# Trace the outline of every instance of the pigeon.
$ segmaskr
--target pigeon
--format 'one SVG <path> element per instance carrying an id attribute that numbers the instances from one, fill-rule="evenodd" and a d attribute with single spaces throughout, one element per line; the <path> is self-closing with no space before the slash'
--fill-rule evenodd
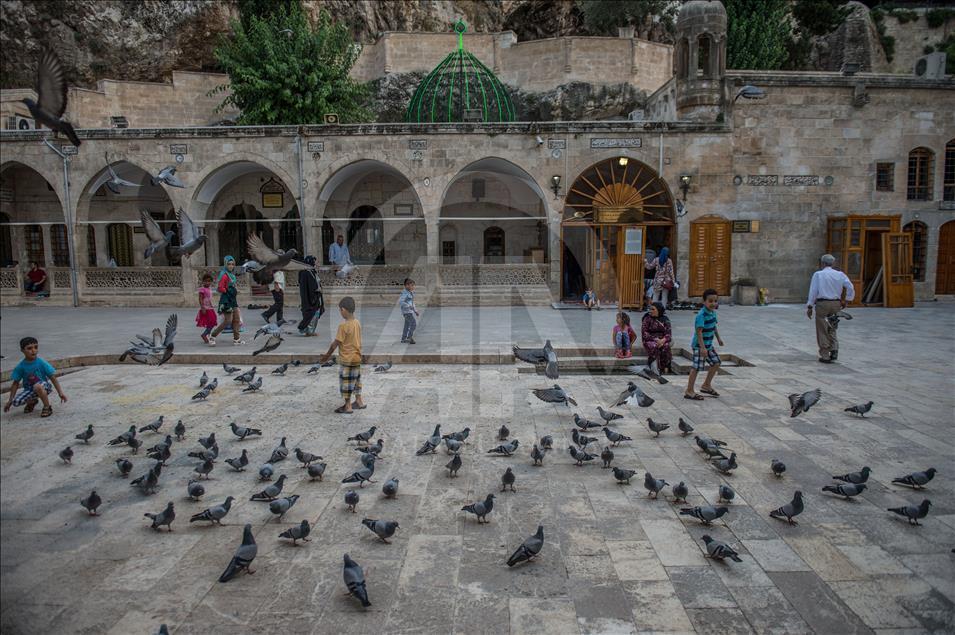
<path id="1" fill-rule="evenodd" d="M 291 363 L 284 363 L 273 370 L 270 374 L 275 374 L 279 375 L 284 376 L 288 369 Z"/>
<path id="2" fill-rule="evenodd" d="M 627 370 L 631 373 L 649 381 L 655 381 L 662 385 L 669 383 L 668 380 L 659 373 L 656 367 L 656 363 L 655 361 L 650 364 L 651 365 L 641 366 L 637 364 L 627 367 Z"/>
<path id="3" fill-rule="evenodd" d="M 137 428 L 134 424 L 127 431 L 121 434 L 108 442 L 107 445 L 110 446 L 124 445 L 128 443 L 128 441 L 136 436 Z"/>
<path id="4" fill-rule="evenodd" d="M 200 478 L 204 476 L 208 478 L 215 465 L 213 459 L 206 459 L 203 463 L 195 468 L 194 472 L 199 475 Z"/>
<path id="5" fill-rule="evenodd" d="M 68 138 L 71 144 L 78 148 L 82 144 L 72 125 L 62 117 L 67 108 L 68 93 L 66 76 L 62 65 L 52 49 L 44 47 L 38 64 L 35 90 L 37 95 L 37 101 L 27 98 L 21 100 L 27 107 L 32 117 L 38 125 L 46 126 L 55 132 L 61 132 Z"/>
<path id="6" fill-rule="evenodd" d="M 671 489 L 674 497 L 673 503 L 682 501 L 684 503 L 688 502 L 686 499 L 689 493 L 688 488 L 682 480 L 677 485 L 673 485 Z"/>
<path id="7" fill-rule="evenodd" d="M 486 516 L 493 510 L 493 502 L 496 497 L 492 494 L 488 494 L 485 500 L 476 502 L 462 507 L 460 511 L 465 511 L 473 514 L 477 517 L 478 523 L 487 522 Z"/>
<path id="8" fill-rule="evenodd" d="M 588 445 L 597 441 L 597 437 L 591 437 L 580 434 L 577 429 L 572 429 L 572 439 L 580 448 L 584 449 Z"/>
<path id="9" fill-rule="evenodd" d="M 243 449 L 241 454 L 239 457 L 226 459 L 225 462 L 229 465 L 236 471 L 242 472 L 249 463 L 248 455 L 247 450 Z"/>
<path id="10" fill-rule="evenodd" d="M 255 501 L 272 501 L 276 499 L 282 491 L 286 478 L 286 474 L 281 474 L 278 478 L 276 482 L 265 487 L 262 491 L 252 495 L 250 500 Z"/>
<path id="11" fill-rule="evenodd" d="M 139 428 L 139 433 L 150 431 L 157 434 L 164 422 L 164 416 L 159 416 L 156 420 L 151 423 L 146 425 Z"/>
<path id="12" fill-rule="evenodd" d="M 266 463 L 260 467 L 259 472 L 259 476 L 260 480 L 266 481 L 270 480 L 274 473 L 274 468 L 270 463 Z"/>
<path id="13" fill-rule="evenodd" d="M 297 546 L 297 541 L 300 540 L 307 542 L 311 540 L 307 537 L 310 533 L 311 527 L 307 519 L 306 520 L 302 520 L 300 524 L 292 527 L 281 533 L 278 537 L 281 538 L 291 539 L 293 546 Z"/>
<path id="14" fill-rule="evenodd" d="M 931 503 L 928 499 L 924 499 L 919 505 L 911 505 L 895 508 L 888 508 L 887 511 L 906 517 L 911 525 L 920 525 L 918 520 L 926 517 L 928 513 Z"/>
<path id="15" fill-rule="evenodd" d="M 370 466 L 377 460 L 379 460 L 377 455 L 369 452 L 362 452 L 359 456 L 361 464 L 366 467 Z"/>
<path id="16" fill-rule="evenodd" d="M 163 184 L 178 188 L 185 188 L 185 185 L 176 175 L 177 168 L 173 165 L 169 165 L 160 170 L 159 174 L 150 178 L 150 182 L 154 187 Z"/>
<path id="17" fill-rule="evenodd" d="M 261 436 L 263 432 L 259 429 L 239 426 L 234 422 L 230 422 L 230 428 L 234 435 L 239 438 L 240 441 L 250 436 Z"/>
<path id="18" fill-rule="evenodd" d="M 557 355 L 552 346 L 550 340 L 546 340 L 543 348 L 538 349 L 524 348 L 513 346 L 512 349 L 514 357 L 525 362 L 537 365 L 543 364 L 546 377 L 550 379 L 555 380 L 559 378 L 559 372 Z"/>
<path id="19" fill-rule="evenodd" d="M 849 320 L 853 319 L 853 316 L 842 310 L 841 310 L 829 315 L 825 318 L 828 325 L 830 329 L 838 329 L 838 324 L 841 319 Z"/>
<path id="20" fill-rule="evenodd" d="M 133 467 L 133 463 L 124 457 L 116 460 L 116 465 L 122 477 L 127 477 Z"/>
<path id="21" fill-rule="evenodd" d="M 742 562 L 742 560 L 737 552 L 725 543 L 714 539 L 708 535 L 704 534 L 701 538 L 705 544 L 707 552 L 707 556 L 715 560 L 723 560 L 728 558 L 736 562 Z"/>
<path id="22" fill-rule="evenodd" d="M 384 364 L 378 365 L 374 367 L 373 372 L 380 373 L 386 372 L 394 366 L 390 360 Z"/>
<path id="23" fill-rule="evenodd" d="M 277 516 L 279 521 L 299 499 L 299 495 L 292 495 L 287 497 L 277 499 L 270 502 L 269 508 L 271 513 Z"/>
<path id="24" fill-rule="evenodd" d="M 596 456 L 588 453 L 572 445 L 567 447 L 569 453 L 576 462 L 575 466 L 582 466 L 583 462 L 595 460 Z"/>
<path id="25" fill-rule="evenodd" d="M 368 596 L 364 573 L 360 565 L 356 562 L 346 553 L 344 557 L 343 576 L 345 585 L 349 593 L 360 601 L 361 605 L 366 608 L 371 605 Z"/>
<path id="26" fill-rule="evenodd" d="M 631 478 L 636 475 L 636 471 L 617 467 L 612 468 L 614 477 L 618 483 L 625 483 L 629 484 Z"/>
<path id="27" fill-rule="evenodd" d="M 510 430 L 508 429 L 506 425 L 502 425 L 498 432 L 498 437 L 497 437 L 499 441 L 506 441 L 510 434 Z"/>
<path id="28" fill-rule="evenodd" d="M 717 457 L 713 459 L 713 464 L 716 469 L 722 473 L 727 475 L 731 474 L 731 470 L 737 469 L 736 453 L 732 452 L 728 458 L 719 458 Z"/>
<path id="29" fill-rule="evenodd" d="M 434 441 L 434 437 L 429 437 L 420 448 L 416 451 L 416 455 L 419 456 L 424 455 L 430 453 L 435 453 L 438 446 Z"/>
<path id="30" fill-rule="evenodd" d="M 206 460 L 214 461 L 218 458 L 219 450 L 218 445 L 214 445 L 207 449 L 189 452 L 187 456 L 205 461 Z"/>
<path id="31" fill-rule="evenodd" d="M 845 408 L 844 411 L 860 415 L 863 419 L 865 416 L 865 414 L 869 412 L 874 404 L 874 401 L 869 401 L 864 404 L 856 405 Z"/>
<path id="32" fill-rule="evenodd" d="M 98 516 L 97 508 L 102 504 L 102 500 L 95 490 L 92 490 L 88 497 L 81 499 L 80 503 L 87 511 L 90 516 Z"/>
<path id="33" fill-rule="evenodd" d="M 127 444 L 132 450 L 133 454 L 137 454 L 139 449 L 142 445 L 142 441 L 134 437 L 127 440 Z"/>
<path id="34" fill-rule="evenodd" d="M 170 532 L 172 531 L 171 524 L 175 519 L 174 502 L 168 502 L 166 508 L 162 511 L 158 513 L 144 513 L 144 516 L 152 520 L 151 528 L 158 531 L 161 526 L 165 525 Z"/>
<path id="35" fill-rule="evenodd" d="M 585 431 L 589 429 L 603 428 L 603 425 L 594 421 L 581 417 L 575 413 L 573 419 L 575 424 L 580 430 Z"/>
<path id="36" fill-rule="evenodd" d="M 246 393 L 255 392 L 260 390 L 263 384 L 263 380 L 261 376 L 259 376 L 253 381 L 248 383 L 248 385 L 240 392 Z"/>
<path id="37" fill-rule="evenodd" d="M 238 367 L 232 366 L 226 363 L 223 363 L 222 366 L 225 373 L 229 375 L 242 369 Z"/>
<path id="38" fill-rule="evenodd" d="M 248 237 L 246 243 L 248 253 L 257 266 L 252 270 L 254 280 L 259 284 L 266 285 L 271 283 L 274 272 L 279 270 L 292 271 L 307 270 L 308 266 L 303 262 L 294 259 L 298 254 L 296 249 L 282 250 L 275 250 L 268 246 L 258 234 L 252 232 Z"/>
<path id="39" fill-rule="evenodd" d="M 529 561 L 539 554 L 543 546 L 544 540 L 543 526 L 539 525 L 536 533 L 525 540 L 510 557 L 507 562 L 508 567 L 512 567 L 519 563 Z"/>
<path id="40" fill-rule="evenodd" d="M 392 477 L 385 481 L 382 488 L 382 492 L 386 498 L 393 498 L 397 496 L 399 485 L 399 479 Z"/>
<path id="41" fill-rule="evenodd" d="M 215 391 L 217 389 L 218 385 L 218 378 L 215 378 L 204 388 L 210 391 L 210 393 Z"/>
<path id="42" fill-rule="evenodd" d="M 383 449 L 384 442 L 380 437 L 375 444 L 368 445 L 364 447 L 360 447 L 352 448 L 356 451 L 363 453 L 367 453 L 372 454 L 376 456 L 376 458 L 379 457 L 380 453 Z"/>
<path id="43" fill-rule="evenodd" d="M 842 475 L 836 475 L 832 476 L 833 479 L 856 485 L 866 483 L 869 477 L 871 471 L 869 467 L 865 466 L 859 472 L 849 473 Z"/>
<path id="44" fill-rule="evenodd" d="M 597 406 L 597 410 L 600 417 L 608 424 L 615 420 L 623 419 L 623 415 L 609 411 L 605 410 L 600 406 Z"/>
<path id="45" fill-rule="evenodd" d="M 544 389 L 533 389 L 533 394 L 542 401 L 549 403 L 562 403 L 566 405 L 578 406 L 577 402 L 557 384 L 554 384 L 552 388 Z"/>
<path id="46" fill-rule="evenodd" d="M 627 389 L 620 393 L 616 401 L 610 404 L 611 408 L 625 405 L 623 404 L 637 405 L 641 407 L 649 407 L 655 401 L 644 393 L 632 381 L 627 383 Z"/>
<path id="47" fill-rule="evenodd" d="M 321 366 L 316 364 L 316 365 L 311 366 L 308 370 L 306 374 L 310 375 L 313 374 L 318 373 L 321 367 Z"/>
<path id="48" fill-rule="evenodd" d="M 69 445 L 62 450 L 58 454 L 59 458 L 66 464 L 71 464 L 72 457 L 74 456 L 74 452 Z"/>
<path id="49" fill-rule="evenodd" d="M 179 420 L 174 428 L 174 432 L 177 438 L 180 442 L 185 436 L 186 428 L 182 420 Z"/>
<path id="50" fill-rule="evenodd" d="M 377 428 L 374 425 L 364 432 L 360 432 L 353 436 L 348 438 L 347 441 L 355 441 L 359 444 L 368 444 L 376 432 Z"/>
<path id="51" fill-rule="evenodd" d="M 735 490 L 728 485 L 724 484 L 720 484 L 718 491 L 718 502 L 728 502 L 734 499 L 736 495 Z"/>
<path id="52" fill-rule="evenodd" d="M 694 431 L 694 428 L 681 417 L 680 417 L 678 421 L 678 428 L 681 432 L 682 436 L 686 436 L 690 434 Z"/>
<path id="53" fill-rule="evenodd" d="M 366 518 L 361 521 L 364 526 L 374 533 L 386 544 L 391 544 L 387 539 L 393 536 L 400 523 L 396 521 L 389 521 L 370 519 Z"/>
<path id="54" fill-rule="evenodd" d="M 156 463 L 151 469 L 141 476 L 130 482 L 131 486 L 138 486 L 143 493 L 147 495 L 155 493 L 158 485 L 158 482 L 162 467 L 162 463 Z"/>
<path id="55" fill-rule="evenodd" d="M 208 383 L 209 379 L 207 373 L 204 371 L 200 378 L 199 383 L 199 387 L 202 388 Z"/>
<path id="56" fill-rule="evenodd" d="M 374 461 L 370 465 L 362 468 L 354 472 L 341 481 L 344 483 L 358 483 L 362 488 L 365 482 L 372 483 L 371 477 L 374 472 Z"/>
<path id="57" fill-rule="evenodd" d="M 699 435 L 695 435 L 694 439 L 697 445 L 702 449 L 708 446 L 713 446 L 724 447 L 728 444 L 722 441 L 714 439 L 704 434 Z"/>
<path id="58" fill-rule="evenodd" d="M 89 424 L 86 430 L 74 436 L 75 439 L 80 440 L 87 444 L 89 443 L 89 441 L 94 435 L 93 425 Z"/>
<path id="59" fill-rule="evenodd" d="M 323 462 L 311 463 L 307 468 L 307 473 L 311 480 L 318 479 L 323 481 L 323 475 L 327 467 L 327 463 Z"/>
<path id="60" fill-rule="evenodd" d="M 670 484 L 663 479 L 655 479 L 648 471 L 645 475 L 644 486 L 648 491 L 648 497 L 657 498 L 658 494 L 665 486 Z"/>
<path id="61" fill-rule="evenodd" d="M 453 477 L 457 476 L 457 471 L 461 468 L 462 464 L 462 460 L 460 454 L 456 452 L 453 454 L 452 458 L 445 466 L 449 471 L 448 477 Z"/>
<path id="62" fill-rule="evenodd" d="M 534 444 L 530 455 L 533 461 L 533 465 L 538 466 L 543 465 L 544 453 L 537 444 Z"/>
<path id="63" fill-rule="evenodd" d="M 711 459 L 716 458 L 722 458 L 724 459 L 728 458 L 723 452 L 721 447 L 714 445 L 708 445 L 702 448 L 704 453 Z"/>
<path id="64" fill-rule="evenodd" d="M 171 447 L 172 439 L 170 435 L 167 435 L 166 440 L 162 443 L 158 444 L 147 451 L 147 457 L 159 461 L 164 464 L 171 458 Z"/>
<path id="65" fill-rule="evenodd" d="M 804 506 L 802 492 L 797 490 L 792 501 L 770 512 L 770 516 L 781 520 L 784 516 L 791 526 L 798 524 L 793 518 L 804 511 Z"/>
<path id="66" fill-rule="evenodd" d="M 908 486 L 917 489 L 921 489 L 934 478 L 936 472 L 936 468 L 930 468 L 923 472 L 916 472 L 900 477 L 893 479 L 891 483 L 895 483 Z"/>
<path id="67" fill-rule="evenodd" d="M 821 389 L 816 389 L 802 394 L 790 394 L 788 397 L 791 409 L 791 417 L 795 417 L 804 412 L 808 412 L 809 409 L 818 402 L 821 397 Z"/>
<path id="68" fill-rule="evenodd" d="M 179 222 L 180 233 L 179 234 L 179 246 L 169 248 L 169 252 L 173 255 L 182 258 L 187 258 L 197 251 L 205 244 L 207 237 L 199 232 L 198 227 L 182 208 L 177 209 L 177 218 Z"/>
<path id="69" fill-rule="evenodd" d="M 463 444 L 463 443 L 452 438 L 447 438 L 447 437 L 443 439 L 446 447 L 447 454 L 453 454 L 459 452 Z"/>
<path id="70" fill-rule="evenodd" d="M 219 582 L 224 583 L 233 579 L 240 571 L 244 570 L 249 574 L 255 573 L 251 568 L 251 564 L 257 554 L 257 546 L 253 537 L 251 524 L 245 524 L 243 531 L 243 537 L 242 542 L 224 571 L 219 578 Z"/>
<path id="71" fill-rule="evenodd" d="M 626 441 L 632 441 L 632 438 L 617 432 L 605 426 L 603 429 L 605 435 L 612 445 L 616 446 L 620 443 Z"/>
<path id="72" fill-rule="evenodd" d="M 648 417 L 647 420 L 648 427 L 650 431 L 656 433 L 655 437 L 659 437 L 660 433 L 665 430 L 670 428 L 670 425 L 666 423 L 658 423 L 652 420 L 652 418 Z"/>
<path id="73" fill-rule="evenodd" d="M 191 397 L 191 400 L 196 401 L 204 401 L 213 391 L 210 383 L 207 386 L 203 388 Z"/>
<path id="74" fill-rule="evenodd" d="M 507 467 L 501 478 L 502 484 L 501 492 L 505 492 L 509 486 L 511 492 L 516 492 L 514 485 L 516 478 L 511 468 Z"/>
<path id="75" fill-rule="evenodd" d="M 144 257 L 147 263 L 153 254 L 165 248 L 172 240 L 175 236 L 175 232 L 171 230 L 164 232 L 152 216 L 147 210 L 140 209 L 141 220 L 141 224 L 149 241 L 144 253 Z M 139 185 L 131 184 L 126 186 L 140 187 Z M 111 176 L 115 174 L 110 166 Z M 119 192 L 114 190 L 114 194 Z"/>
<path id="76" fill-rule="evenodd" d="M 251 382 L 256 373 L 257 367 L 252 367 L 251 369 L 233 378 L 233 381 L 241 383 L 247 383 Z"/>
<path id="77" fill-rule="evenodd" d="M 320 368 L 325 368 L 335 366 L 337 363 L 337 356 L 334 355 L 328 360 L 319 364 Z"/>
<path id="78" fill-rule="evenodd" d="M 776 477 L 782 477 L 783 473 L 786 471 L 786 467 L 784 463 L 774 458 L 771 462 L 771 470 Z"/>
<path id="79" fill-rule="evenodd" d="M 461 443 L 464 443 L 469 436 L 471 430 L 469 427 L 465 427 L 464 429 L 460 431 L 447 434 L 442 436 L 442 439 L 452 439 Z"/>
<path id="80" fill-rule="evenodd" d="M 105 187 L 110 190 L 113 194 L 120 195 L 122 187 L 129 188 L 141 188 L 143 185 L 121 178 L 115 170 L 108 157 L 108 153 L 104 153 L 104 159 L 109 179 L 104 182 Z M 165 239 L 162 231 L 155 225 L 156 232 L 149 236 L 150 230 L 144 218 L 143 223 L 150 241 L 155 242 L 157 232 L 159 239 L 163 241 L 162 247 L 166 244 L 171 236 Z M 141 218 L 144 214 L 154 225 L 155 222 L 146 210 L 141 210 Z M 147 250 L 147 260 L 152 252 Z M 170 230 L 167 234 L 174 234 Z"/>
<path id="81" fill-rule="evenodd" d="M 315 455 L 300 449 L 296 447 L 294 451 L 297 461 L 301 462 L 303 468 L 307 468 L 309 464 L 313 462 L 318 460 L 322 460 L 323 457 Z"/>
<path id="82" fill-rule="evenodd" d="M 540 443 L 541 449 L 546 451 L 553 449 L 553 439 L 551 435 L 546 435 L 541 438 Z"/>
<path id="83" fill-rule="evenodd" d="M 511 441 L 500 445 L 487 451 L 489 453 L 499 454 L 505 456 L 511 456 L 519 447 L 519 439 L 512 439 Z"/>
<path id="84" fill-rule="evenodd" d="M 699 520 L 705 525 L 709 525 L 715 520 L 719 519 L 730 510 L 724 506 L 716 506 L 706 505 L 704 506 L 698 506 L 691 508 L 682 508 L 679 513 L 685 515 L 693 517 Z"/>
<path id="85" fill-rule="evenodd" d="M 191 479 L 187 485 L 187 491 L 188 497 L 194 501 L 198 501 L 205 492 L 203 485 L 197 480 Z"/>
<path id="86" fill-rule="evenodd" d="M 611 463 L 614 458 L 614 454 L 609 446 L 605 446 L 603 450 L 600 455 L 603 464 L 602 468 L 607 469 L 611 467 Z"/>
<path id="87" fill-rule="evenodd" d="M 830 492 L 845 497 L 847 500 L 859 494 L 868 487 L 864 484 L 839 483 L 839 484 L 824 486 L 821 491 Z"/>
<path id="88" fill-rule="evenodd" d="M 268 462 L 269 463 L 274 464 L 287 458 L 289 452 L 286 446 L 286 437 L 282 437 L 279 445 L 273 451 Z"/>
<path id="89" fill-rule="evenodd" d="M 359 502 L 360 496 L 356 491 L 352 490 L 346 490 L 344 497 L 344 501 L 352 513 L 356 512 L 356 507 Z"/>

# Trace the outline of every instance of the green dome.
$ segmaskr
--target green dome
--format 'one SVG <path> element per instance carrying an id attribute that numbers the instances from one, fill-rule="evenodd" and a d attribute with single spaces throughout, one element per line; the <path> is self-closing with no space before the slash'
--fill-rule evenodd
<path id="1" fill-rule="evenodd" d="M 420 84 L 411 100 L 406 115 L 406 120 L 413 123 L 448 122 L 507 122 L 515 120 L 515 112 L 505 87 L 489 68 L 463 47 L 463 35 L 467 27 L 460 19 L 453 27 L 459 38 L 457 49 L 448 55 Z"/>

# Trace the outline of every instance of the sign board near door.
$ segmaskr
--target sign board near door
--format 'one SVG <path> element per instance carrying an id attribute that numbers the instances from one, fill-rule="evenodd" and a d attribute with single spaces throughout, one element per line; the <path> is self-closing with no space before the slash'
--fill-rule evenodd
<path id="1" fill-rule="evenodd" d="M 625 231 L 625 236 L 624 255 L 637 255 L 642 254 L 643 240 L 643 228 L 627 228 Z"/>

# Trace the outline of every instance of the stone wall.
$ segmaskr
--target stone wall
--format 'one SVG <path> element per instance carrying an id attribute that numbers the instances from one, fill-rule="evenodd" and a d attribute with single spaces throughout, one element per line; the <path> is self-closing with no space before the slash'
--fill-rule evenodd
<path id="1" fill-rule="evenodd" d="M 925 54 L 924 50 L 927 45 L 935 46 L 955 31 L 955 17 L 949 18 L 940 27 L 932 28 L 928 25 L 925 15 L 928 10 L 921 8 L 912 9 L 918 16 L 916 20 L 902 23 L 891 14 L 884 14 L 885 33 L 895 39 L 893 60 L 888 63 L 888 71 L 895 73 L 912 74 L 916 60 Z"/>

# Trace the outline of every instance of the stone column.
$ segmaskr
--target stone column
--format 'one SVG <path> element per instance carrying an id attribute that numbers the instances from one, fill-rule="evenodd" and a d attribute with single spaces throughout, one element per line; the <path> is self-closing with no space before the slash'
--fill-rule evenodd
<path id="1" fill-rule="evenodd" d="M 440 281 L 439 274 L 439 267 L 441 259 L 440 249 L 439 220 L 435 215 L 429 215 L 425 217 L 426 237 L 426 283 L 428 288 L 433 292 Z"/>
<path id="2" fill-rule="evenodd" d="M 48 225 L 41 225 L 42 239 L 44 251 L 44 259 L 43 268 L 48 269 L 53 264 L 51 239 L 52 227 Z"/>
<path id="3" fill-rule="evenodd" d="M 107 226 L 102 224 L 93 224 L 96 247 L 96 267 L 103 267 L 107 266 L 109 258 L 109 250 Z"/>

